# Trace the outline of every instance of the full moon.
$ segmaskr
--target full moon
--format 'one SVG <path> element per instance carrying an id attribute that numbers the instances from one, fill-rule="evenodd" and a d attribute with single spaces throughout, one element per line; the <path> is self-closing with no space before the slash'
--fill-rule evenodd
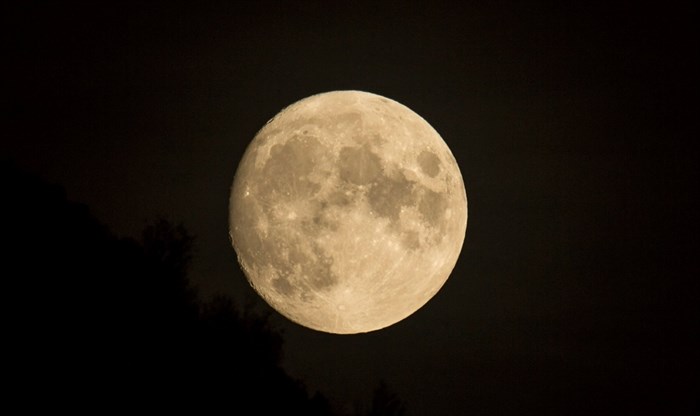
<path id="1" fill-rule="evenodd" d="M 229 233 L 241 267 L 252 287 L 274 309 L 296 323 L 320 331 L 342 334 L 369 332 L 389 326 L 404 319 L 425 305 L 440 289 L 451 274 L 462 248 L 467 226 L 467 198 L 462 176 L 453 154 L 437 132 L 422 118 L 404 105 L 382 96 L 360 91 L 334 91 L 307 97 L 282 110 L 261 129 L 249 145 L 237 169 L 230 196 Z"/>

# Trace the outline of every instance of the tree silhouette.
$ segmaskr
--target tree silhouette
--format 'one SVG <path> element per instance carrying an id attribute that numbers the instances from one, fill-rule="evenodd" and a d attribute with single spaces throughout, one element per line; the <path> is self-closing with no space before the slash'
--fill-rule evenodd
<path id="1" fill-rule="evenodd" d="M 266 317 L 249 311 L 240 312 L 229 298 L 217 298 L 205 305 L 197 301 L 196 292 L 186 275 L 192 253 L 193 239 L 183 226 L 160 220 L 145 228 L 140 241 L 116 238 L 91 215 L 85 206 L 69 202 L 60 187 L 49 185 L 8 162 L 1 162 L 0 171 L 7 198 L 3 206 L 2 219 L 7 251 L 5 270 L 15 274 L 5 279 L 10 321 L 5 330 L 7 353 L 18 366 L 6 373 L 12 384 L 33 398 L 33 403 L 44 403 L 52 407 L 125 409 L 182 410 L 227 410 L 235 414 L 276 414 L 289 412 L 312 415 L 330 415 L 328 403 L 320 394 L 310 399 L 303 384 L 289 376 L 281 367 L 282 338 L 270 325 Z"/>
<path id="2" fill-rule="evenodd" d="M 3 280 L 6 310 L 3 337 L 9 364 L 5 370 L 6 379 L 16 390 L 15 399 L 53 409 L 115 410 L 190 411 L 198 414 L 224 411 L 239 415 L 279 414 L 286 413 L 319 416 L 333 414 L 328 400 L 319 392 L 310 398 L 303 383 L 289 376 L 281 367 L 283 338 L 271 325 L 267 315 L 254 312 L 252 307 L 239 309 L 230 298 L 220 296 L 202 304 L 187 275 L 195 240 L 183 226 L 160 219 L 144 229 L 140 239 L 118 238 L 90 214 L 86 206 L 68 201 L 63 190 L 19 169 L 11 162 L 1 161 L 0 182 L 7 195 L 2 207 L 2 227 L 6 245 L 4 263 L 6 274 Z M 384 382 L 375 391 L 368 415 L 405 415 L 404 406 Z"/>
<path id="3" fill-rule="evenodd" d="M 407 414 L 404 405 L 396 393 L 391 390 L 384 380 L 382 380 L 377 388 L 374 390 L 371 403 L 371 406 L 366 416 L 403 416 Z"/>

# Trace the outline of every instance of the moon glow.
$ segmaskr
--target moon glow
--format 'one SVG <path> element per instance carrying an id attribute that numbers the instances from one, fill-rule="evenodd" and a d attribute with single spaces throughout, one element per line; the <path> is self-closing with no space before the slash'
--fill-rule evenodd
<path id="1" fill-rule="evenodd" d="M 230 196 L 229 233 L 240 264 L 252 288 L 274 309 L 296 323 L 320 331 L 345 334 L 374 331 L 391 325 L 414 313 L 435 295 L 448 278 L 462 249 L 467 223 L 467 199 L 461 173 L 452 153 L 440 136 L 424 119 L 400 103 L 378 95 L 359 91 L 334 91 L 305 98 L 282 110 L 261 129 L 249 145 L 237 169 Z"/>

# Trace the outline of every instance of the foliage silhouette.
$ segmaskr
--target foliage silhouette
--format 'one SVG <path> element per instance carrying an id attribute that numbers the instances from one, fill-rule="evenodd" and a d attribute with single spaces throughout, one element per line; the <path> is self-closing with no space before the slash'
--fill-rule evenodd
<path id="1" fill-rule="evenodd" d="M 217 409 L 229 410 L 232 414 L 287 414 L 330 415 L 329 404 L 320 393 L 310 398 L 303 384 L 292 378 L 281 368 L 282 338 L 270 325 L 266 317 L 248 311 L 240 312 L 229 298 L 218 298 L 201 305 L 187 277 L 194 239 L 183 226 L 160 220 L 145 229 L 140 241 L 117 238 L 92 217 L 84 205 L 69 202 L 61 188 L 50 185 L 6 162 L 0 162 L 0 172 L 7 197 L 2 214 L 7 252 L 5 269 L 15 273 L 6 279 L 10 322 L 6 327 L 7 353 L 17 364 L 7 374 L 19 393 L 31 395 L 33 404 L 44 403 L 51 407 L 127 409 L 182 410 L 192 407 L 199 412 Z"/>
<path id="2" fill-rule="evenodd" d="M 377 388 L 374 390 L 370 409 L 367 413 L 367 416 L 406 416 L 406 411 L 405 406 L 396 393 L 390 389 L 386 382 L 382 380 Z"/>
<path id="3" fill-rule="evenodd" d="M 22 394 L 28 394 L 36 406 L 48 405 L 52 408 L 119 409 L 185 410 L 190 408 L 199 413 L 227 410 L 239 415 L 288 413 L 318 416 L 332 414 L 331 405 L 321 392 L 309 397 L 304 385 L 287 374 L 281 367 L 283 338 L 271 325 L 267 315 L 252 312 L 252 306 L 241 310 L 228 297 L 217 297 L 206 303 L 200 302 L 187 276 L 195 240 L 183 226 L 159 220 L 145 228 L 139 240 L 116 237 L 90 214 L 86 206 L 68 201 L 62 188 L 49 184 L 5 161 L 0 161 L 0 179 L 7 196 L 2 208 L 6 253 L 5 270 L 13 272 L 5 281 L 8 310 L 5 334 L 7 354 L 17 365 L 8 369 L 7 376 Z M 368 415 L 404 415 L 404 406 L 383 382 L 375 392 Z"/>

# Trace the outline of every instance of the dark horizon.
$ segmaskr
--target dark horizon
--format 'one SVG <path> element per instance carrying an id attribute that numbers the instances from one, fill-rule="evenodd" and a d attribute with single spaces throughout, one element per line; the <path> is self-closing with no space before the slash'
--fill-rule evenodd
<path id="1" fill-rule="evenodd" d="M 61 330 L 65 319 L 84 323 L 105 296 L 114 305 L 144 289 L 140 312 L 128 318 L 145 329 L 168 298 L 149 298 L 160 291 L 136 246 L 119 243 L 139 236 L 160 218 L 183 224 L 195 241 L 186 278 L 199 293 L 184 304 L 228 297 L 242 310 L 253 303 L 280 337 L 279 370 L 350 414 L 357 402 L 367 404 L 380 384 L 401 400 L 409 414 L 696 414 L 698 410 L 698 272 L 697 147 L 697 7 L 682 2 L 653 7 L 626 1 L 604 6 L 551 4 L 511 5 L 428 4 L 264 2 L 213 2 L 208 7 L 151 3 L 49 4 L 25 2 L 4 7 L 9 41 L 5 138 L 0 148 L 9 196 L 4 206 L 10 258 L 28 265 L 9 271 L 12 329 L 53 346 L 89 337 L 84 328 L 74 334 Z M 448 281 L 431 301 L 408 318 L 381 331 L 352 336 L 329 335 L 300 327 L 272 311 L 248 286 L 228 237 L 228 198 L 233 177 L 245 148 L 265 122 L 284 107 L 312 94 L 345 89 L 368 91 L 396 100 L 426 119 L 442 136 L 457 160 L 467 189 L 469 216 L 463 251 Z M 57 190 L 37 183 L 62 185 L 70 209 L 53 212 L 59 205 L 32 206 L 55 197 Z M 83 263 L 60 260 L 72 244 L 95 255 Z M 40 367 L 21 380 L 27 391 L 42 392 Z M 52 263 L 81 270 L 76 281 L 52 274 Z M 42 179 L 29 183 L 8 173 L 10 165 Z M 72 308 L 51 297 L 52 292 L 66 295 L 86 308 Z M 38 348 L 17 356 L 24 365 L 47 351 Z M 117 268 L 112 264 L 116 255 L 132 259 Z M 112 281 L 88 278 L 97 270 Z M 81 223 L 81 233 L 70 234 L 75 220 Z M 40 359 L 47 366 L 61 355 Z"/>

